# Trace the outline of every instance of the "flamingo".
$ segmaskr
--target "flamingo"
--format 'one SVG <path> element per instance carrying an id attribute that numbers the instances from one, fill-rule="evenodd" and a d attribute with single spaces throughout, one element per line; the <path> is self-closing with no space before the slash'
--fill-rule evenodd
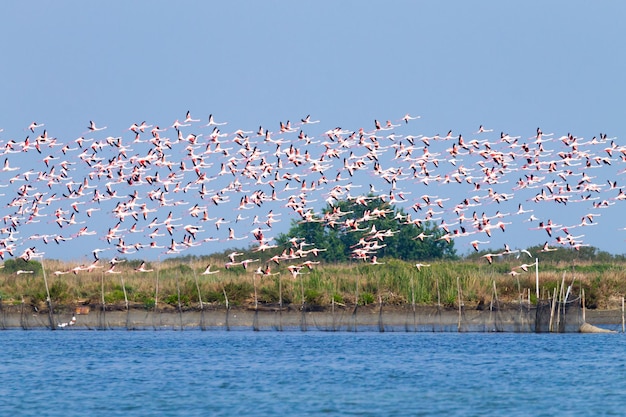
<path id="1" fill-rule="evenodd" d="M 15 171 L 21 169 L 18 167 L 10 167 L 9 159 L 7 158 L 6 157 L 1 171 L 6 172 Z"/>
<path id="2" fill-rule="evenodd" d="M 155 271 L 152 269 L 147 269 L 145 260 L 144 262 L 141 263 L 139 267 L 135 268 L 135 271 L 138 272 L 145 273 Z"/>
<path id="3" fill-rule="evenodd" d="M 119 274 L 122 272 L 115 270 L 116 266 L 116 264 L 113 264 L 103 273 L 108 274 Z"/>
<path id="4" fill-rule="evenodd" d="M 45 125 L 43 124 L 39 124 L 35 122 L 32 122 L 28 127 L 28 131 L 29 129 L 32 133 L 37 128 L 42 127 Z"/>
<path id="5" fill-rule="evenodd" d="M 201 120 L 197 119 L 193 119 L 191 116 L 191 112 L 189 111 L 187 111 L 186 116 L 184 122 L 185 123 L 195 122 L 199 122 Z"/>
<path id="6" fill-rule="evenodd" d="M 88 129 L 93 132 L 98 131 L 104 130 L 106 129 L 106 125 L 105 127 L 96 127 L 96 124 L 92 121 L 90 121 L 89 124 Z"/>
<path id="7" fill-rule="evenodd" d="M 401 120 L 403 120 L 407 125 L 409 121 L 412 120 L 420 119 L 422 117 L 420 116 L 411 116 L 408 113 L 404 115 Z"/>
<path id="8" fill-rule="evenodd" d="M 219 123 L 215 122 L 214 117 L 211 113 L 209 116 L 209 120 L 207 125 L 205 126 L 218 126 L 225 125 L 228 123 L 226 122 Z"/>
<path id="9" fill-rule="evenodd" d="M 519 266 L 523 271 L 528 272 L 528 268 L 536 265 L 536 262 L 535 262 L 531 264 L 523 264 Z"/>
<path id="10" fill-rule="evenodd" d="M 111 249 L 112 248 L 96 248 L 92 250 L 92 253 L 96 261 L 100 260 L 99 259 L 99 253 L 104 252 Z"/>
<path id="11" fill-rule="evenodd" d="M 292 277 L 296 280 L 297 276 L 302 274 L 301 269 L 302 271 L 302 266 L 296 265 L 289 265 L 287 268 L 289 271 Z"/>
<path id="12" fill-rule="evenodd" d="M 558 250 L 558 248 L 555 248 L 549 247 L 547 240 L 540 251 L 541 252 L 549 252 Z"/>
<path id="13" fill-rule="evenodd" d="M 486 259 L 490 265 L 491 263 L 492 265 L 494 257 L 498 257 L 504 255 L 501 253 L 488 253 L 481 256 L 481 257 Z"/>
<path id="14" fill-rule="evenodd" d="M 479 250 L 478 246 L 481 244 L 487 244 L 491 242 L 487 241 L 484 241 L 474 240 L 470 242 L 475 251 L 479 251 Z"/>
<path id="15" fill-rule="evenodd" d="M 108 262 L 112 265 L 114 265 L 125 262 L 126 261 L 125 259 L 121 259 L 115 256 Z"/>
<path id="16" fill-rule="evenodd" d="M 208 275 L 215 274 L 221 271 L 218 270 L 215 270 L 211 271 L 211 264 L 208 264 L 205 269 L 201 274 L 202 275 Z"/>
<path id="17" fill-rule="evenodd" d="M 227 240 L 242 240 L 247 238 L 247 236 L 237 237 L 235 235 L 234 229 L 230 228 L 229 227 L 229 232 Z"/>
<path id="18" fill-rule="evenodd" d="M 321 263 L 318 261 L 314 261 L 308 260 L 306 261 L 301 263 L 300 266 L 305 267 L 306 267 L 309 269 L 313 269 L 313 265 L 317 265 Z"/>
<path id="19" fill-rule="evenodd" d="M 424 241 L 424 239 L 429 237 L 433 237 L 433 235 L 431 234 L 427 234 L 422 231 L 419 235 L 413 238 L 414 240 L 418 239 L 422 241 Z"/>
<path id="20" fill-rule="evenodd" d="M 289 138 L 293 131 L 301 139 L 307 136 L 293 128 L 289 122 L 280 122 L 282 137 L 261 127 L 259 139 L 250 138 L 240 129 L 232 133 L 221 133 L 211 115 L 208 122 L 215 127 L 210 135 L 187 135 L 180 131 L 183 125 L 197 122 L 188 111 L 185 120 L 175 126 L 178 130 L 171 139 L 164 136 L 165 129 L 154 128 L 150 139 L 142 138 L 134 150 L 126 144 L 127 137 L 77 138 L 75 149 L 60 143 L 45 131 L 35 139 L 9 140 L 0 150 L 5 152 L 4 172 L 18 171 L 0 187 L 15 194 L 8 207 L 16 213 L 4 222 L 17 231 L 60 208 L 62 212 L 51 219 L 61 227 L 72 230 L 71 238 L 83 240 L 94 232 L 83 227 L 77 231 L 71 228 L 102 209 L 101 221 L 111 216 L 121 223 L 130 216 L 138 219 L 127 231 L 116 225 L 103 238 L 126 253 L 144 247 L 158 247 L 158 228 L 149 235 L 153 243 L 122 244 L 129 234 L 137 236 L 149 212 L 155 212 L 158 220 L 149 229 L 163 225 L 176 242 L 173 253 L 216 240 L 212 238 L 195 241 L 203 230 L 195 223 L 184 226 L 175 224 L 174 219 L 161 222 L 164 207 L 195 205 L 184 194 L 197 189 L 202 198 L 231 209 L 230 201 L 241 201 L 242 209 L 254 211 L 285 199 L 302 222 L 322 221 L 325 227 L 343 227 L 358 231 L 369 222 L 389 212 L 368 207 L 362 218 L 337 214 L 326 217 L 315 211 L 313 203 L 317 195 L 328 193 L 328 202 L 336 207 L 338 201 L 347 199 L 366 207 L 375 201 L 427 211 L 427 219 L 413 219 L 398 211 L 398 224 L 421 226 L 424 220 L 435 221 L 451 230 L 444 238 L 451 242 L 480 231 L 490 234 L 496 226 L 503 231 L 508 223 L 492 219 L 505 215 L 486 216 L 471 223 L 462 213 L 468 207 L 494 203 L 511 205 L 513 199 L 524 200 L 525 190 L 541 186 L 541 192 L 532 200 L 536 203 L 554 202 L 569 206 L 594 201 L 594 208 L 607 208 L 626 198 L 614 178 L 603 184 L 595 184 L 590 170 L 601 166 L 626 162 L 626 148 L 603 136 L 585 142 L 569 133 L 558 142 L 563 149 L 551 156 L 546 133 L 539 131 L 525 143 L 521 138 L 502 133 L 499 141 L 453 139 L 451 130 L 447 136 L 431 135 L 404 136 L 399 132 L 384 136 L 381 132 L 397 126 L 375 120 L 376 131 L 334 129 L 325 131 L 318 154 L 312 142 Z M 425 186 L 466 187 L 474 192 L 452 209 L 430 191 L 428 200 L 407 200 L 402 188 L 410 181 L 419 182 Z M 33 159 L 42 169 L 23 170 L 12 166 L 16 161 L 10 153 L 42 151 L 46 157 Z M 372 172 L 371 195 L 351 196 L 350 192 L 363 172 Z M 223 163 L 225 175 L 234 175 L 231 184 L 222 189 L 209 190 L 208 182 L 219 180 L 216 169 Z M 217 220 L 208 218 L 207 208 L 197 206 L 188 212 L 200 222 Z M 382 245 L 369 242 L 356 247 L 369 259 Z M 228 222 L 244 225 L 247 218 L 239 213 L 223 217 L 215 226 Z M 446 141 L 452 141 L 456 150 L 443 158 L 435 148 Z M 573 236 L 559 236 L 556 240 L 577 249 L 585 245 Z M 137 135 L 152 127 L 143 122 L 134 124 L 128 129 Z M 521 180 L 512 187 L 516 195 L 504 193 L 508 180 L 519 175 Z M 264 224 L 271 228 L 278 219 L 270 216 L 265 223 L 256 214 L 253 226 Z M 265 231 L 260 237 L 261 244 L 254 248 L 264 252 L 270 246 Z M 476 168 L 463 168 L 460 157 L 477 159 Z M 551 236 L 560 227 L 549 222 L 539 226 Z M 590 216 L 570 228 L 597 224 L 597 218 Z M 70 240 L 58 234 L 42 240 L 60 243 Z M 370 238 L 384 240 L 388 231 L 374 232 Z M 8 240 L 12 251 L 26 239 Z M 441 172 L 445 160 L 455 167 L 451 172 Z M 223 145 L 232 134 L 234 150 Z M 516 214 L 530 213 L 519 202 Z M 294 247 L 296 256 L 305 256 L 305 249 Z M 300 120 L 302 124 L 317 123 L 308 116 Z M 82 164 L 87 171 L 82 179 L 77 166 Z M 105 129 L 90 122 L 91 132 Z M 132 187 L 133 196 L 126 196 L 125 186 Z M 428 236 L 422 231 L 415 239 L 425 240 Z M 344 177 L 347 170 L 354 178 L 354 182 Z M 33 123 L 31 133 L 44 124 Z M 335 178 L 328 174 L 335 167 L 338 172 Z M 206 146 L 212 159 L 200 151 Z M 407 114 L 404 125 L 415 118 Z M 527 221 L 539 222 L 538 217 L 532 216 Z M 141 206 L 141 197 L 151 200 Z M 392 166 L 384 158 L 389 152 Z M 59 187 L 67 187 L 67 192 L 58 192 Z M 77 162 L 59 161 L 63 157 Z M 478 133 L 491 131 L 482 127 Z M 93 188 L 93 198 L 86 193 Z M 108 206 L 119 202 L 115 209 Z M 444 211 L 434 211 L 436 205 Z M 455 229 L 454 223 L 464 223 Z"/>
<path id="21" fill-rule="evenodd" d="M 301 118 L 301 123 L 304 124 L 313 124 L 321 122 L 318 120 L 313 120 L 312 122 L 311 118 L 310 114 L 308 115 L 302 119 Z"/>

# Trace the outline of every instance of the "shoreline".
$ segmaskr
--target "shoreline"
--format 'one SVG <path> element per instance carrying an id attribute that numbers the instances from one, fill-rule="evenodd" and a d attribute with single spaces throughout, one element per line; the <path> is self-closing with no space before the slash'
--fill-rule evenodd
<path id="1" fill-rule="evenodd" d="M 95 330 L 125 329 L 130 330 L 209 330 L 298 331 L 349 331 L 458 332 L 511 332 L 524 333 L 549 331 L 546 319 L 538 317 L 536 309 L 520 308 L 508 308 L 496 310 L 458 309 L 416 306 L 415 310 L 410 306 L 377 306 L 339 307 L 323 310 L 305 311 L 289 306 L 282 309 L 262 306 L 257 309 L 246 307 L 233 307 L 228 309 L 224 307 L 207 306 L 203 309 L 180 311 L 171 308 L 160 310 L 106 308 L 82 309 L 88 314 L 78 314 L 70 309 L 60 309 L 50 316 L 47 311 L 27 311 L 21 306 L 4 306 L 0 313 L 0 330 L 14 329 Z M 563 317 L 559 332 L 580 332 L 583 324 L 591 325 L 618 331 L 622 331 L 622 313 L 618 310 L 587 310 L 583 319 L 579 309 Z"/>

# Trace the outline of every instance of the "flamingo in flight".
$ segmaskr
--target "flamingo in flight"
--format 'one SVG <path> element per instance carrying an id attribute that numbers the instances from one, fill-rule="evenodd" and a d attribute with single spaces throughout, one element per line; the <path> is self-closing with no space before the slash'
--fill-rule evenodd
<path id="1" fill-rule="evenodd" d="M 217 270 L 211 270 L 212 265 L 210 264 L 208 264 L 205 269 L 202 273 L 202 275 L 210 275 L 215 274 L 221 271 Z"/>
<path id="2" fill-rule="evenodd" d="M 220 126 L 225 125 L 228 123 L 226 122 L 220 122 L 222 123 L 215 122 L 213 114 L 210 114 L 208 124 L 205 126 Z"/>
<path id="3" fill-rule="evenodd" d="M 408 113 L 404 115 L 402 119 L 407 125 L 409 121 L 412 120 L 420 119 L 422 117 L 420 116 L 411 116 Z"/>
<path id="4" fill-rule="evenodd" d="M 34 130 L 37 128 L 42 127 L 45 125 L 43 124 L 39 124 L 35 122 L 33 122 L 28 126 L 28 130 L 29 130 L 34 133 Z"/>
<path id="5" fill-rule="evenodd" d="M 107 128 L 106 126 L 104 127 L 97 127 L 95 123 L 96 122 L 90 121 L 88 127 L 89 131 L 96 132 L 94 131 L 99 131 L 103 130 Z"/>
<path id="6" fill-rule="evenodd" d="M 146 265 L 146 262 L 142 262 L 139 267 L 135 268 L 135 271 L 143 273 L 151 272 L 155 270 L 151 269 L 148 269 Z"/>
<path id="7" fill-rule="evenodd" d="M 278 133 L 260 127 L 256 138 L 253 132 L 240 129 L 221 132 L 212 114 L 207 125 L 215 127 L 210 135 L 183 133 L 185 127 L 198 122 L 188 110 L 183 120 L 172 125 L 178 130 L 168 139 L 165 129 L 153 128 L 146 137 L 137 137 L 153 126 L 144 122 L 132 124 L 120 138 L 97 133 L 107 129 L 89 121 L 90 138 L 80 137 L 72 148 L 44 132 L 35 139 L 8 140 L 0 149 L 6 156 L 0 172 L 6 179 L 0 185 L 9 202 L 3 225 L 14 232 L 1 233 L 2 255 L 23 247 L 29 237 L 14 233 L 56 212 L 51 221 L 68 230 L 69 239 L 56 234 L 41 241 L 71 245 L 70 239 L 86 242 L 97 228 L 79 226 L 90 218 L 122 222 L 130 216 L 136 220 L 132 227 L 123 230 L 118 224 L 99 238 L 127 255 L 144 249 L 166 249 L 163 253 L 177 254 L 192 247 L 222 239 L 214 237 L 203 238 L 202 222 L 215 221 L 216 230 L 224 223 L 235 223 L 247 231 L 262 223 L 271 229 L 277 219 L 269 216 L 265 223 L 255 214 L 253 222 L 236 210 L 227 214 L 237 200 L 242 210 L 286 209 L 302 222 L 322 222 L 325 227 L 343 227 L 355 234 L 371 228 L 369 222 L 390 212 L 365 207 L 379 201 L 425 213 L 424 219 L 400 214 L 394 231 L 373 231 L 369 239 L 382 241 L 403 227 L 421 227 L 425 221 L 437 221 L 438 229 L 446 229 L 445 241 L 460 240 L 481 231 L 489 235 L 498 227 L 504 233 L 509 222 L 494 220 L 492 203 L 517 206 L 510 216 L 532 212 L 521 207 L 528 189 L 540 188 L 540 193 L 532 200 L 536 204 L 580 205 L 592 202 L 596 212 L 626 200 L 614 178 L 602 183 L 589 174 L 593 168 L 626 162 L 626 148 L 604 134 L 588 142 L 569 134 L 558 141 L 558 150 L 551 150 L 549 136 L 540 130 L 528 140 L 502 133 L 493 140 L 488 137 L 492 129 L 478 128 L 482 140 L 471 140 L 435 134 L 403 135 L 400 129 L 420 116 L 404 115 L 401 126 L 375 119 L 373 132 L 336 128 L 315 134 L 313 125 L 307 134 L 282 121 Z M 416 192 L 428 198 L 413 197 L 403 187 L 466 187 L 468 194 L 456 207 L 435 196 L 438 192 Z M 314 203 L 318 198 L 333 205 L 345 198 L 364 207 L 363 217 L 340 213 L 324 215 Z M 262 252 L 273 247 L 270 229 L 254 233 L 253 249 Z M 382 244 L 367 242 L 354 248 L 363 259 L 374 260 Z M 48 156 L 32 158 L 33 167 L 23 169 L 12 165 L 24 165 L 18 155 L 36 151 Z M 371 196 L 354 192 L 362 175 L 369 175 Z M 586 245 L 576 235 L 556 238 L 575 250 Z M 462 212 L 479 205 L 488 213 L 472 220 Z M 552 236 L 561 226 L 549 221 L 536 227 Z M 175 209 L 178 216 L 189 214 L 190 220 L 179 226 L 174 218 L 163 214 Z M 293 253 L 275 260 L 294 259 L 307 255 L 303 248 L 295 246 Z M 215 204 L 201 207 L 192 201 L 196 193 Z M 589 215 L 571 228 L 599 223 Z M 308 115 L 300 120 L 301 126 L 319 123 Z M 429 236 L 421 229 L 413 239 L 425 241 Z M 34 122 L 26 129 L 32 133 L 45 125 Z M 231 230 L 226 240 L 242 240 Z M 155 213 L 155 222 L 148 224 L 148 213 Z M 385 136 L 381 132 L 397 128 L 398 132 Z M 170 246 L 161 245 L 163 237 L 173 242 Z M 502 191 L 510 180 L 512 193 Z M 482 242 L 471 241 L 475 252 Z M 503 253 L 528 253 L 507 249 Z M 454 144 L 448 153 L 446 140 Z M 533 215 L 527 221 L 541 221 Z M 159 234 L 158 225 L 168 232 Z M 210 210 L 216 210 L 214 217 L 209 217 Z"/>

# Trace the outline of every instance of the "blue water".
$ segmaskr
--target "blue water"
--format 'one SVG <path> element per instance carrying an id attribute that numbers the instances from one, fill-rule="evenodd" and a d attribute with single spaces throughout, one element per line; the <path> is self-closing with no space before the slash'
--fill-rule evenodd
<path id="1" fill-rule="evenodd" d="M 183 416 L 328 415 L 332 416 L 507 415 L 625 415 L 626 395 L 626 336 L 619 334 L 399 333 L 203 331 L 32 331 L 11 330 L 0 332 L 0 415 L 5 416 Z"/>

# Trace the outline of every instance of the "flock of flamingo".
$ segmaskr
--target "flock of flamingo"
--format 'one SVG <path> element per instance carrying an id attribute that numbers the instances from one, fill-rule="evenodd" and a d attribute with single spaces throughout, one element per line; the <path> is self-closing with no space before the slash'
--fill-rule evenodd
<path id="1" fill-rule="evenodd" d="M 354 258 L 380 265 L 376 253 L 397 230 L 370 229 L 369 220 L 389 215 L 388 210 L 372 210 L 357 218 L 337 208 L 325 214 L 320 209 L 346 199 L 361 205 L 376 198 L 403 209 L 398 223 L 422 225 L 426 220 L 443 231 L 437 239 L 460 241 L 477 251 L 490 243 L 491 235 L 505 233 L 511 225 L 523 224 L 528 233 L 537 233 L 545 252 L 560 246 L 581 249 L 587 229 L 600 223 L 603 212 L 626 198 L 615 177 L 624 172 L 617 167 L 626 161 L 626 148 L 605 134 L 586 139 L 569 133 L 560 136 L 537 129 L 522 137 L 481 127 L 471 133 L 417 134 L 421 117 L 408 115 L 395 120 L 371 122 L 370 128 L 348 129 L 337 127 L 325 130 L 308 115 L 297 122 L 278 122 L 275 129 L 262 126 L 250 130 L 232 129 L 226 121 L 196 117 L 189 113 L 166 126 L 142 121 L 116 133 L 92 121 L 73 137 L 62 137 L 37 121 L 18 130 L 19 137 L 6 138 L 0 128 L 0 150 L 5 158 L 0 173 L 3 200 L 0 257 L 42 258 L 50 245 L 65 246 L 65 257 L 94 259 L 67 272 L 92 271 L 99 267 L 101 253 L 111 253 L 109 272 L 113 274 L 119 257 L 131 256 L 145 259 L 179 254 L 199 246 L 205 254 L 246 243 L 258 253 L 275 247 L 276 222 L 287 228 L 291 219 L 353 230 L 369 230 L 353 250 Z M 291 246 L 256 271 L 271 275 L 270 262 L 296 258 L 302 262 L 290 268 L 295 275 L 300 268 L 311 267 L 320 249 L 294 238 Z M 514 235 L 501 251 L 484 255 L 486 261 L 511 253 L 533 255 L 524 248 L 513 249 Z M 239 252 L 233 252 L 224 266 L 245 266 L 260 259 L 238 260 Z M 541 218 L 533 208 L 547 204 L 554 218 Z M 564 213 L 572 213 L 578 220 L 566 225 Z M 416 239 L 434 239 L 422 232 Z M 149 272 L 144 263 L 137 271 Z M 528 263 L 518 267 L 527 271 Z M 206 274 L 217 272 L 207 267 Z"/>

